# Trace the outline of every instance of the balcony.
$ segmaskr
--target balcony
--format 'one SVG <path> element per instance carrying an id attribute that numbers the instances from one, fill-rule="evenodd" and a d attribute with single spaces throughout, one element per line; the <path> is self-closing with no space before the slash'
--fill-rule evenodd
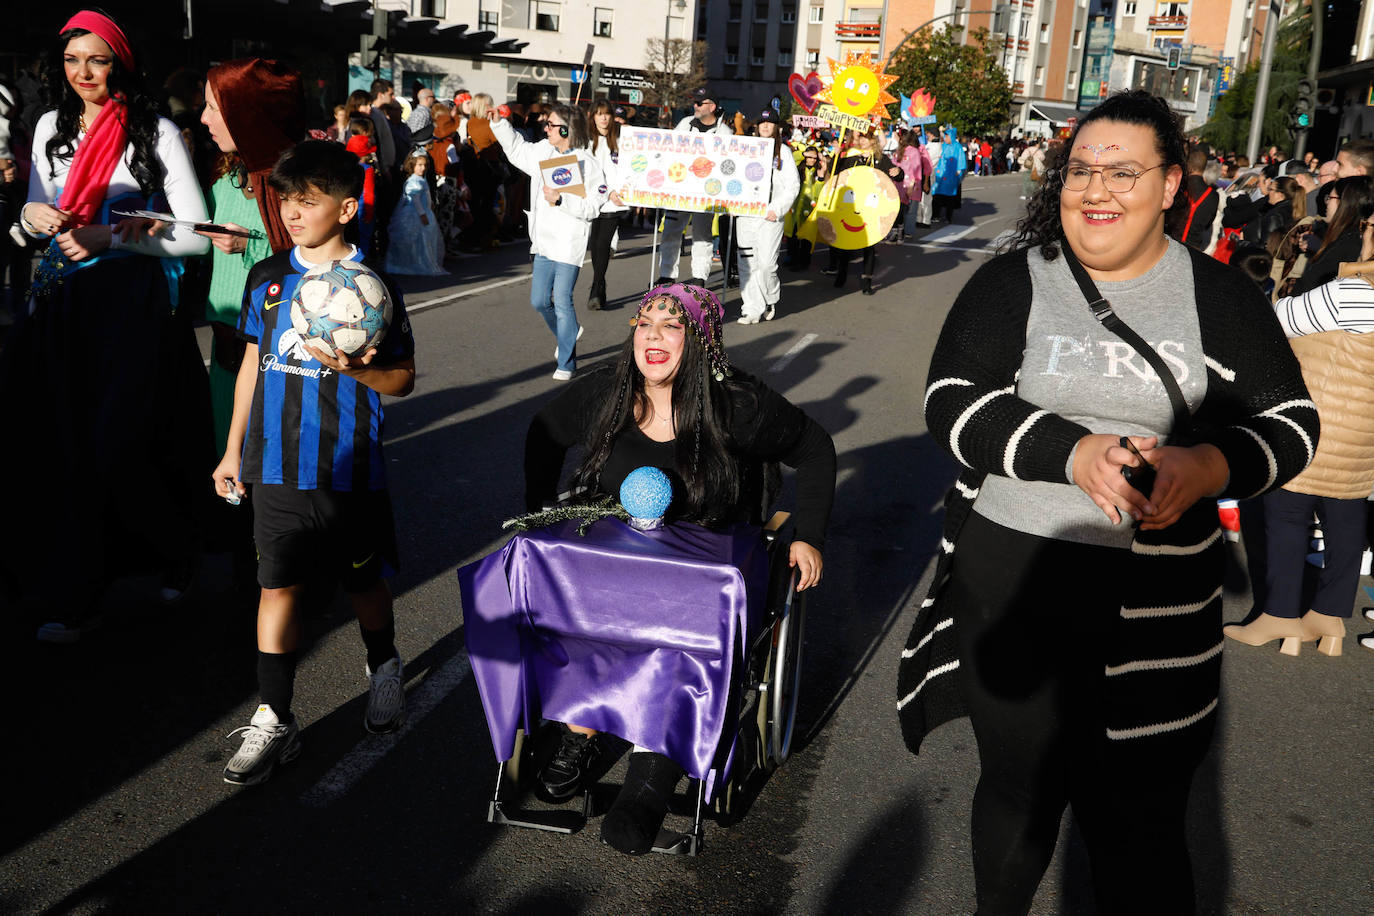
<path id="1" fill-rule="evenodd" d="M 881 36 L 881 22 L 837 22 L 835 28 L 837 38 L 848 41 L 878 41 Z"/>
<path id="2" fill-rule="evenodd" d="M 1008 36 L 1003 43 L 1005 49 L 1010 50 L 1014 48 L 1019 51 L 1028 51 L 1030 46 L 1030 41 L 1027 39 L 1014 39 Z"/>
<path id="3" fill-rule="evenodd" d="M 1186 28 L 1188 19 L 1187 15 L 1166 15 L 1164 16 L 1150 16 L 1148 22 L 1148 29 L 1182 30 Z"/>

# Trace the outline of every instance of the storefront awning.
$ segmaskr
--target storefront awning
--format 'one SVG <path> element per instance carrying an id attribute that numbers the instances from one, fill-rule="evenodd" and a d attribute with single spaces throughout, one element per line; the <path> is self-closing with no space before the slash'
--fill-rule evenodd
<path id="1" fill-rule="evenodd" d="M 1070 118 L 1077 119 L 1081 117 L 1079 109 L 1066 104 L 1035 101 L 1031 101 L 1029 118 L 1033 120 L 1045 120 L 1057 126 L 1067 126 Z"/>

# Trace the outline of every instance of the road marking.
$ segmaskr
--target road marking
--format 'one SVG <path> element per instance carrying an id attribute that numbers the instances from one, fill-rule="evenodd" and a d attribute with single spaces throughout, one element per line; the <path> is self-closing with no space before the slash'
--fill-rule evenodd
<path id="1" fill-rule="evenodd" d="M 818 339 L 819 334 L 811 333 L 804 336 L 769 368 L 770 373 L 779 373 L 796 358 L 805 348 Z"/>
<path id="2" fill-rule="evenodd" d="M 976 253 L 987 253 L 994 250 L 991 246 L 975 247 L 940 244 L 929 244 L 922 242 L 913 243 L 915 247 L 929 248 L 935 250 L 956 251 Z"/>
<path id="3" fill-rule="evenodd" d="M 937 242 L 952 242 L 962 238 L 972 232 L 977 226 L 971 224 L 964 226 L 947 225 L 923 237 L 922 241 L 926 243 Z"/>
<path id="4" fill-rule="evenodd" d="M 407 710 L 406 721 L 399 729 L 387 735 L 367 736 L 339 761 L 313 786 L 301 795 L 301 802 L 307 806 L 319 808 L 325 807 L 354 788 L 358 782 L 390 752 L 454 690 L 467 678 L 472 670 L 466 651 L 461 651 L 425 676 L 421 684 L 406 695 Z"/>

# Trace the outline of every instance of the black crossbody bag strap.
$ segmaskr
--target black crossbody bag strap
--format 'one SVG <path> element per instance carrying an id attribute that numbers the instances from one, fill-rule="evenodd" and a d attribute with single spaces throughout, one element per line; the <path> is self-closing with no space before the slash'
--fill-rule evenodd
<path id="1" fill-rule="evenodd" d="M 1150 365 L 1162 382 L 1174 412 L 1175 432 L 1184 433 L 1191 429 L 1192 419 L 1186 401 L 1174 376 L 1160 355 L 1114 312 L 1109 301 L 1102 296 L 1085 269 L 1071 250 L 1067 242 L 1060 242 L 1060 248 L 1071 271 L 1095 318 L 1105 327 L 1135 349 L 1140 356 Z"/>

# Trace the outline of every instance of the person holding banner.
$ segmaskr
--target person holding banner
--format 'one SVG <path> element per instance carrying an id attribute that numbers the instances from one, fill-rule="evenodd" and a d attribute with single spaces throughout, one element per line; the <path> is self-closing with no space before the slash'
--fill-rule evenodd
<path id="1" fill-rule="evenodd" d="M 758 136 L 775 140 L 771 180 L 771 189 L 766 214 L 762 217 L 742 216 L 738 218 L 736 232 L 739 272 L 742 290 L 742 315 L 737 321 L 741 324 L 753 324 L 774 318 L 781 291 L 777 275 L 777 261 L 784 230 L 783 217 L 788 213 L 799 192 L 799 178 L 791 149 L 783 142 L 776 112 L 769 107 L 760 114 L 755 128 Z"/>
<path id="2" fill-rule="evenodd" d="M 556 339 L 554 380 L 569 381 L 576 368 L 575 345 L 582 332 L 574 309 L 573 291 L 587 248 L 591 225 L 600 212 L 608 191 L 600 166 L 589 150 L 585 116 L 569 105 L 556 105 L 551 109 L 545 127 L 546 139 L 530 144 L 517 133 L 508 120 L 500 119 L 495 111 L 489 112 L 493 133 L 511 164 L 530 176 L 529 238 L 534 259 L 530 305 L 540 314 Z"/>
<path id="3" fill-rule="evenodd" d="M 604 306 L 606 299 L 606 272 L 612 253 L 615 236 L 621 221 L 629 209 L 622 201 L 617 191 L 611 190 L 592 226 L 589 244 L 593 270 L 593 277 L 588 303 L 588 310 L 599 310 Z M 619 142 L 620 124 L 614 119 L 614 109 L 606 99 L 596 101 L 589 115 L 589 134 L 592 138 L 592 151 L 609 187 L 618 188 L 621 184 L 619 170 Z"/>
<path id="4" fill-rule="evenodd" d="M 680 256 L 684 225 L 689 215 L 683 211 L 669 211 L 665 214 L 663 236 L 659 251 L 658 274 L 656 285 L 666 285 L 678 277 Z M 719 105 L 706 87 L 699 87 L 692 92 L 694 116 L 682 119 L 676 127 L 675 131 L 710 133 L 729 135 L 734 131 L 720 116 Z M 712 259 L 712 225 L 714 214 L 707 212 L 691 213 L 693 238 L 691 254 L 692 284 L 705 288 L 710 274 Z M 728 221 L 722 222 L 721 243 L 728 246 Z"/>

